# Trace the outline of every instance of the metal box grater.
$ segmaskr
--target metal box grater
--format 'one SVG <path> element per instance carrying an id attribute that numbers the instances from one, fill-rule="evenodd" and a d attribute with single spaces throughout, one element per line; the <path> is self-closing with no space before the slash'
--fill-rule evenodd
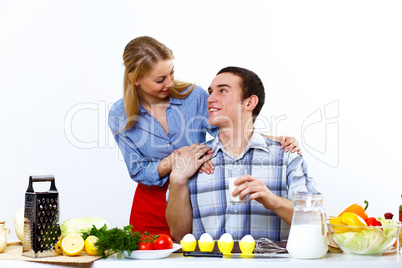
<path id="1" fill-rule="evenodd" d="M 55 246 L 59 239 L 61 234 L 59 222 L 59 204 L 58 193 L 55 184 L 55 178 L 51 174 L 46 176 L 30 176 L 28 188 L 25 195 L 24 232 L 23 250 L 21 255 L 32 257 L 46 257 L 58 255 L 54 250 Z M 34 182 L 51 182 L 49 191 L 45 192 L 34 192 L 33 185 Z"/>

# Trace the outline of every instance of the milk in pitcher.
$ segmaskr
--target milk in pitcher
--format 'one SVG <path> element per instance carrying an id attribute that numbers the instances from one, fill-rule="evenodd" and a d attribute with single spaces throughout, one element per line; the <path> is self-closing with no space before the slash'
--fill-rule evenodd
<path id="1" fill-rule="evenodd" d="M 289 236 L 289 240 L 287 244 L 287 249 L 290 255 L 295 258 L 305 259 L 309 259 L 320 258 L 324 256 L 328 250 L 328 247 L 326 237 L 322 235 L 322 230 L 321 226 L 313 225 L 305 224 L 307 225 L 298 225 L 292 226 Z"/>

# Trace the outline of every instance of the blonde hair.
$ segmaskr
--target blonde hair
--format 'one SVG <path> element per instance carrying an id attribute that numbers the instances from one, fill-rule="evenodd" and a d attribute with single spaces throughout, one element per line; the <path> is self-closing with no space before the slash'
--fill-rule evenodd
<path id="1" fill-rule="evenodd" d="M 131 40 L 126 46 L 123 55 L 123 59 L 125 67 L 124 80 L 124 91 L 123 95 L 124 107 L 127 119 L 126 126 L 118 132 L 131 128 L 134 124 L 136 120 L 139 108 L 139 102 L 135 82 L 138 78 L 142 78 L 160 61 L 174 59 L 173 52 L 168 47 L 151 37 L 143 36 Z M 195 85 L 188 91 L 184 93 L 180 93 L 193 84 L 173 80 L 174 86 L 170 89 L 169 94 L 170 97 L 179 98 L 184 98 L 188 96 L 194 88 Z M 129 78 L 129 74 L 131 75 L 131 79 Z"/>

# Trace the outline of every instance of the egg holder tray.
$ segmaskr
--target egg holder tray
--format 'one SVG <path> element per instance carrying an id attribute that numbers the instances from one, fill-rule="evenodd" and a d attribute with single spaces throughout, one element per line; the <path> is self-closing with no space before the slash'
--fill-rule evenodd
<path id="1" fill-rule="evenodd" d="M 220 252 L 216 242 L 212 252 L 204 252 L 200 251 L 198 245 L 194 251 L 188 251 L 190 252 L 182 251 L 177 251 L 177 253 L 183 252 L 183 256 L 200 257 L 231 257 L 238 258 L 236 257 L 245 258 L 259 258 L 257 257 L 266 258 L 272 257 L 279 253 L 287 253 L 286 246 L 286 241 L 273 241 L 267 238 L 263 238 L 256 240 L 255 246 L 254 253 L 248 254 L 243 254 L 240 249 L 239 245 L 239 241 L 235 241 L 234 246 L 230 254 L 224 254 Z"/>

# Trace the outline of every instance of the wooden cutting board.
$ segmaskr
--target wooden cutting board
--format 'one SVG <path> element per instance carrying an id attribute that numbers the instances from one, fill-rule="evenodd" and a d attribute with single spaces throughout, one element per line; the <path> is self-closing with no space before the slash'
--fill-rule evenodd
<path id="1" fill-rule="evenodd" d="M 7 247 L 3 253 L 0 253 L 0 260 L 15 260 L 35 262 L 46 263 L 91 263 L 101 258 L 101 256 L 91 256 L 87 254 L 83 251 L 80 255 L 71 257 L 62 255 L 51 257 L 34 258 L 22 256 L 22 245 L 12 245 Z"/>

